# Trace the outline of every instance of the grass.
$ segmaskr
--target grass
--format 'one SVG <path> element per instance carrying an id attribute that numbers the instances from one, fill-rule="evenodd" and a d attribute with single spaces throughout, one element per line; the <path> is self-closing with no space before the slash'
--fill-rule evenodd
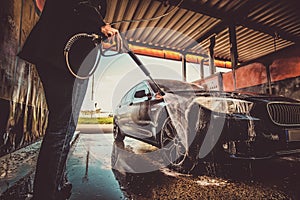
<path id="1" fill-rule="evenodd" d="M 79 118 L 79 119 L 78 123 L 81 124 L 112 124 L 113 122 L 113 117 L 103 117 L 99 118 Z"/>

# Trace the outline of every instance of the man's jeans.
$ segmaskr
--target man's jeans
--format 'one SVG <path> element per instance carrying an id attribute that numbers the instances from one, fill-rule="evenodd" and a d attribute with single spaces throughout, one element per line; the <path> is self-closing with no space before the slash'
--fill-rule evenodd
<path id="1" fill-rule="evenodd" d="M 80 80 L 76 79 L 69 73 L 60 71 L 49 65 L 37 67 L 44 89 L 49 111 L 48 121 L 48 125 L 39 154 L 36 169 L 34 184 L 34 191 L 33 195 L 34 199 L 45 200 L 57 200 L 58 194 L 64 181 L 64 169 L 65 171 L 67 157 L 70 149 L 70 142 L 75 131 L 80 110 L 85 94 L 87 88 L 88 80 Z"/>

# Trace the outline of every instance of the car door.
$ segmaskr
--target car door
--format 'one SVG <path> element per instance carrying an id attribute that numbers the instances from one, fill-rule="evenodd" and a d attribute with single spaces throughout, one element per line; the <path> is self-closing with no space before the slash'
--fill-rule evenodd
<path id="1" fill-rule="evenodd" d="M 132 121 L 131 119 L 132 107 L 131 105 L 133 101 L 133 96 L 136 88 L 135 87 L 133 88 L 125 94 L 117 108 L 117 113 L 116 113 L 119 126 L 122 131 L 126 133 L 126 134 L 131 132 L 132 130 Z"/>
<path id="2" fill-rule="evenodd" d="M 129 106 L 133 107 L 131 108 L 132 114 L 131 112 L 132 128 L 133 132 L 132 133 L 135 137 L 142 138 L 147 138 L 152 137 L 152 126 L 153 126 L 150 114 L 150 102 L 152 98 L 152 94 L 153 95 L 147 85 L 143 81 L 141 84 L 137 85 L 133 98 L 132 104 Z"/>

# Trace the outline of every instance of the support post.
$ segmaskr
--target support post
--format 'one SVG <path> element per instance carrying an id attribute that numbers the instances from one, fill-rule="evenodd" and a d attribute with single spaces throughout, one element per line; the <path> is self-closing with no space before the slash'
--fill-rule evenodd
<path id="1" fill-rule="evenodd" d="M 266 68 L 267 79 L 268 89 L 269 94 L 272 95 L 273 94 L 272 87 L 271 77 L 270 70 L 270 65 L 267 65 Z"/>
<path id="2" fill-rule="evenodd" d="M 230 24 L 229 27 L 230 46 L 231 59 L 232 67 L 234 91 L 236 90 L 236 72 L 238 61 L 238 52 L 237 45 L 236 32 L 236 28 L 235 24 Z"/>
<path id="3" fill-rule="evenodd" d="M 204 58 L 203 58 L 200 63 L 200 78 L 201 80 L 204 79 Z"/>
<path id="4" fill-rule="evenodd" d="M 92 88 L 91 101 L 94 101 L 94 96 L 95 82 L 95 77 L 93 73 L 92 78 Z"/>
<path id="5" fill-rule="evenodd" d="M 209 54 L 209 67 L 210 75 L 211 75 L 215 74 L 216 70 L 214 60 L 214 54 L 215 40 L 215 36 L 214 36 L 210 38 Z"/>
<path id="6" fill-rule="evenodd" d="M 186 82 L 187 80 L 187 72 L 186 59 L 186 55 L 184 54 L 182 54 L 182 73 L 183 81 Z"/>

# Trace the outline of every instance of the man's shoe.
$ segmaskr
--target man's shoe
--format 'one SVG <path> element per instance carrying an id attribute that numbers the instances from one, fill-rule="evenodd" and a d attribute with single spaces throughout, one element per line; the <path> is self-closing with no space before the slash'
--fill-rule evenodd
<path id="1" fill-rule="evenodd" d="M 25 200 L 33 200 L 33 195 L 29 193 L 25 196 Z"/>
<path id="2" fill-rule="evenodd" d="M 69 199 L 72 193 L 71 192 L 72 188 L 72 184 L 69 182 L 65 183 L 61 188 L 60 191 L 58 191 L 55 199 L 58 200 L 65 200 Z M 24 199 L 27 200 L 40 200 L 41 198 L 34 196 L 31 194 L 27 194 L 26 198 Z"/>
<path id="3" fill-rule="evenodd" d="M 69 199 L 72 193 L 71 192 L 72 188 L 72 184 L 69 182 L 67 182 L 67 184 L 66 182 L 58 193 L 58 199 L 60 200 L 64 200 Z"/>

